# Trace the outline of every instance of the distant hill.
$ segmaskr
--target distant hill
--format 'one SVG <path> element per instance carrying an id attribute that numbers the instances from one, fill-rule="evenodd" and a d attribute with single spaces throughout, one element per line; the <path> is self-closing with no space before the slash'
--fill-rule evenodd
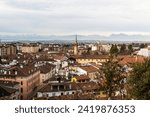
<path id="1" fill-rule="evenodd" d="M 40 41 L 38 40 L 42 41 L 47 40 L 45 41 L 54 40 L 69 40 L 67 41 L 71 40 L 75 40 L 75 35 L 60 35 L 62 36 L 54 35 L 44 35 L 28 34 L 21 34 L 19 35 L 0 35 L 1 42 L 2 41 L 21 41 L 25 40 L 30 41 Z M 150 35 L 135 35 L 119 34 L 113 34 L 109 36 L 95 35 L 78 35 L 78 40 L 95 40 L 110 41 L 150 41 Z"/>

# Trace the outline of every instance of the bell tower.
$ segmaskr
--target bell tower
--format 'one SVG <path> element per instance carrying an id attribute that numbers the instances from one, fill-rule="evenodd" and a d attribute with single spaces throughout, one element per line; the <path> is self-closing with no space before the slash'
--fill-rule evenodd
<path id="1" fill-rule="evenodd" d="M 78 55 L 78 45 L 77 38 L 77 34 L 75 38 L 74 49 L 74 55 Z"/>

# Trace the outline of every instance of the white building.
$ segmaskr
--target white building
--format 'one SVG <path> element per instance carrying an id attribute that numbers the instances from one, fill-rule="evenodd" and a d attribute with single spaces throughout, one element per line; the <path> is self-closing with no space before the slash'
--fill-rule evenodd
<path id="1" fill-rule="evenodd" d="M 80 90 L 75 89 L 77 88 L 75 87 L 73 87 L 71 83 L 51 83 L 46 85 L 37 92 L 37 98 L 45 98 L 43 97 L 47 98 L 55 96 L 68 95 L 70 95 L 75 93 Z"/>
<path id="2" fill-rule="evenodd" d="M 146 47 L 148 48 L 143 48 L 139 50 L 138 55 L 144 56 L 148 56 L 146 57 L 150 56 L 150 46 Z"/>
<path id="3" fill-rule="evenodd" d="M 91 48 L 92 51 L 97 51 L 98 50 L 98 46 L 96 45 L 92 45 Z"/>
<path id="4" fill-rule="evenodd" d="M 109 52 L 111 48 L 111 45 L 109 44 L 102 44 L 104 45 L 100 45 L 102 46 L 102 50 L 106 52 Z"/>

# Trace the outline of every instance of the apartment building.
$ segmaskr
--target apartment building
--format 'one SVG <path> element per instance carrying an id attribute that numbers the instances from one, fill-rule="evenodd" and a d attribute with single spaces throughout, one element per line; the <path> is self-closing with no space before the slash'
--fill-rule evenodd
<path id="1" fill-rule="evenodd" d="M 32 65 L 29 65 L 25 66 L 22 65 L 18 66 L 12 66 L 4 67 L 0 67 L 0 80 L 7 81 L 15 81 L 20 83 L 20 89 L 19 87 L 20 93 L 20 99 L 32 99 L 33 96 L 36 91 L 38 86 L 39 86 L 40 82 L 40 70 Z"/>

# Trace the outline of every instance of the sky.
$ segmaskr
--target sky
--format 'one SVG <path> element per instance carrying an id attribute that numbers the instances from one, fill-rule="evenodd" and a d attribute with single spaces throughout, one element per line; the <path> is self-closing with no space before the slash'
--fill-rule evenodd
<path id="1" fill-rule="evenodd" d="M 93 34 L 106 35 L 114 33 L 140 34 L 150 34 L 150 0 L 0 0 L 0 34 L 35 34 L 52 35 L 75 34 L 84 34 L 89 35 Z"/>

